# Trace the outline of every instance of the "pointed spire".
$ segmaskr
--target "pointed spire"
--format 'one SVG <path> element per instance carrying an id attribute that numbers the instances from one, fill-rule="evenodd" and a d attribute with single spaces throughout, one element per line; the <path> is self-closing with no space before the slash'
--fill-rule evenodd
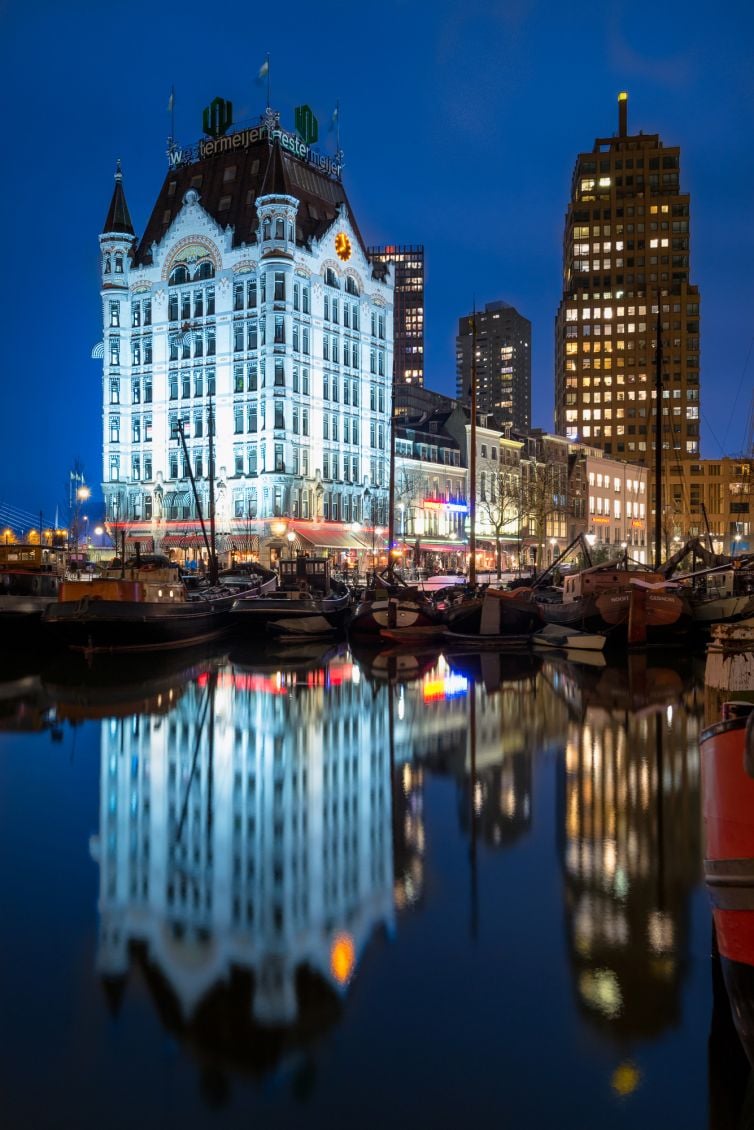
<path id="1" fill-rule="evenodd" d="M 123 178 L 120 160 L 118 159 L 116 166 L 114 190 L 107 216 L 103 229 L 102 234 L 113 233 L 135 235 L 126 201 L 122 182 Z"/>
<path id="2" fill-rule="evenodd" d="M 277 138 L 271 146 L 269 159 L 259 195 L 288 195 L 288 190 L 281 148 Z"/>

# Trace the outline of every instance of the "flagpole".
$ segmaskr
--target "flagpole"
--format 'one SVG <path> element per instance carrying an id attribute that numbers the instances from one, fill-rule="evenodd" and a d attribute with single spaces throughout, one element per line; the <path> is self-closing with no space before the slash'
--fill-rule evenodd
<path id="1" fill-rule="evenodd" d="M 170 104 L 171 116 L 171 140 L 175 141 L 174 100 L 175 95 L 174 84 L 171 88 Z"/>
<path id="2" fill-rule="evenodd" d="M 266 56 L 267 70 L 267 109 L 271 108 L 271 86 L 270 63 L 270 55 L 268 52 Z"/>

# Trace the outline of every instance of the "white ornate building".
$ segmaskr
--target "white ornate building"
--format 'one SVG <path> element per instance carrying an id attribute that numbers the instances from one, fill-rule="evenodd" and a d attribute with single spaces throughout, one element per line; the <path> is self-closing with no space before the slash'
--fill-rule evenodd
<path id="1" fill-rule="evenodd" d="M 386 525 L 393 333 L 392 316 L 393 287 L 386 264 L 371 264 L 336 168 L 279 127 L 277 115 L 268 113 L 260 127 L 201 142 L 193 151 L 176 151 L 142 237 L 137 239 L 126 202 L 120 169 L 100 242 L 103 326 L 103 490 L 109 523 L 135 540 L 152 537 L 159 549 L 199 536 L 199 523 L 178 427 L 181 422 L 205 517 L 208 511 L 209 430 L 214 423 L 217 530 L 230 536 L 265 532 L 265 520 L 280 518 L 309 544 L 340 547 L 354 521 Z"/>

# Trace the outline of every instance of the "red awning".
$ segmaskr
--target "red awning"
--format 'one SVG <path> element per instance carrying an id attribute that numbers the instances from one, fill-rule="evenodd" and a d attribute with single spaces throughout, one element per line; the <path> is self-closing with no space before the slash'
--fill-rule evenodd
<path id="1" fill-rule="evenodd" d="M 350 528 L 348 524 L 338 522 L 311 524 L 303 522 L 296 522 L 290 524 L 300 539 L 314 547 L 341 550 L 372 551 L 372 537 L 371 530 L 363 529 L 357 532 Z M 381 553 L 387 544 L 382 536 L 376 535 L 374 539 L 374 550 Z"/>
<path id="2" fill-rule="evenodd" d="M 141 552 L 149 553 L 154 552 L 154 537 L 147 535 L 131 534 L 133 535 L 127 535 L 125 541 L 127 549 L 131 549 L 138 544 Z"/>
<path id="3" fill-rule="evenodd" d="M 179 548 L 183 549 L 196 548 L 204 548 L 205 544 L 204 539 L 201 534 L 169 534 L 162 537 L 161 543 L 163 548 Z"/>

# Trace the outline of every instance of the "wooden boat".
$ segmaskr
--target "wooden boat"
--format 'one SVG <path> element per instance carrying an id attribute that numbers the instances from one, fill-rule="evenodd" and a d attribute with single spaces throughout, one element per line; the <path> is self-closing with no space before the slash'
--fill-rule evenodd
<path id="1" fill-rule="evenodd" d="M 530 588 L 519 588 L 510 590 L 487 588 L 481 597 L 450 608 L 447 614 L 448 629 L 454 633 L 491 635 L 524 634 L 532 632 L 543 624 L 540 608 Z"/>
<path id="2" fill-rule="evenodd" d="M 218 585 L 190 592 L 180 577 L 177 565 L 158 555 L 146 555 L 115 564 L 101 575 L 89 581 L 64 580 L 60 585 L 57 602 L 49 606 L 43 618 L 51 639 L 86 654 L 164 650 L 189 647 L 223 637 L 232 626 L 231 610 L 238 593 Z"/>
<path id="3" fill-rule="evenodd" d="M 403 597 L 391 597 L 387 599 L 362 600 L 357 607 L 349 626 L 349 636 L 360 637 L 369 637 L 379 640 L 383 629 L 394 628 L 417 628 L 444 625 L 444 616 L 428 601 Z"/>
<path id="4" fill-rule="evenodd" d="M 634 570 L 618 568 L 614 562 L 590 567 L 565 577 L 562 592 L 554 596 L 543 593 L 537 597 L 542 617 L 546 623 L 593 633 L 609 632 L 611 641 L 639 645 L 649 642 L 668 643 L 687 634 L 691 624 L 691 611 L 687 598 L 679 584 L 665 580 L 661 574 L 642 569 Z"/>
<path id="5" fill-rule="evenodd" d="M 607 640 L 607 635 L 600 633 L 588 633 L 560 625 L 548 624 L 533 634 L 532 641 L 533 645 L 569 651 L 574 650 L 581 651 L 600 652 L 604 650 Z"/>
<path id="6" fill-rule="evenodd" d="M 316 622 L 325 621 L 331 629 L 340 630 L 346 626 L 351 614 L 351 595 L 347 585 L 331 580 L 328 558 L 298 556 L 294 559 L 281 561 L 279 586 L 277 590 L 268 594 L 250 593 L 240 596 L 233 606 L 232 615 L 235 630 L 241 636 L 252 639 L 262 636 L 269 626 L 284 620 L 289 626 L 295 621 L 312 620 Z"/>
<path id="7" fill-rule="evenodd" d="M 700 740 L 705 840 L 705 880 L 712 904 L 716 936 L 722 970 L 729 997 L 734 1001 L 733 1018 L 747 1054 L 751 1058 L 754 1051 L 754 702 L 724 704 L 722 720 L 702 731 Z"/>

